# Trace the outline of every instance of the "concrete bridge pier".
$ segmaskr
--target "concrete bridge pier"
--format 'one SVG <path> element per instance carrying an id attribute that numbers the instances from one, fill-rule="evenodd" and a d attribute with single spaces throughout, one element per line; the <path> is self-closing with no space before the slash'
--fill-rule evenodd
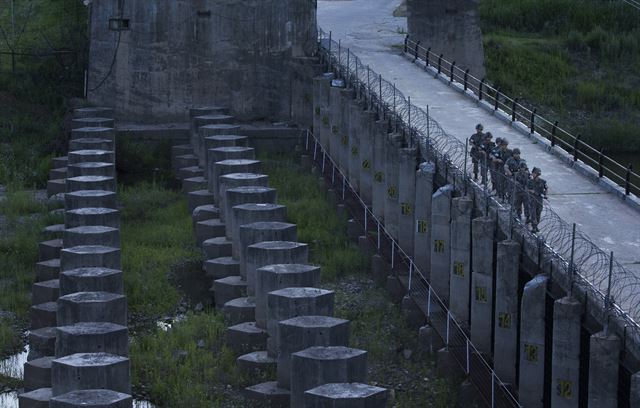
<path id="1" fill-rule="evenodd" d="M 349 135 L 348 158 L 349 165 L 348 168 L 348 178 L 350 183 L 359 194 L 361 194 L 360 185 L 360 174 L 361 170 L 360 159 L 360 150 L 363 146 L 364 139 L 361 128 L 360 130 L 361 117 L 363 113 L 362 107 L 359 101 L 351 98 L 348 102 L 349 115 L 348 131 Z"/>
<path id="2" fill-rule="evenodd" d="M 506 240 L 498 243 L 497 248 L 496 279 L 496 298 L 495 323 L 494 331 L 495 335 L 494 346 L 494 369 L 503 382 L 516 385 L 516 369 L 518 338 L 518 281 L 521 246 L 514 241 Z"/>
<path id="3" fill-rule="evenodd" d="M 471 341 L 481 353 L 491 354 L 492 347 L 491 340 L 493 325 L 493 280 L 494 238 L 496 224 L 494 220 L 486 217 L 482 217 L 472 220 L 472 281 L 471 304 Z"/>
<path id="4" fill-rule="evenodd" d="M 414 235 L 414 262 L 426 278 L 430 278 L 431 260 L 431 211 L 433 190 L 433 186 L 435 171 L 435 165 L 430 162 L 424 162 L 420 164 L 416 174 L 416 190 L 414 218 L 415 223 L 413 227 Z"/>
<path id="5" fill-rule="evenodd" d="M 251 203 L 258 204 L 272 204 L 276 203 L 277 197 L 277 193 L 276 189 L 268 187 L 245 186 L 227 189 L 225 193 L 225 212 L 239 205 Z M 235 215 L 226 218 L 226 224 L 225 234 L 228 240 L 236 243 L 239 238 L 239 228 L 241 224 L 236 222 Z"/>
<path id="6" fill-rule="evenodd" d="M 630 393 L 630 407 L 640 406 L 640 371 L 631 376 Z"/>
<path id="7" fill-rule="evenodd" d="M 388 125 L 387 121 L 381 120 L 375 122 L 374 129 L 372 133 L 373 141 L 373 167 L 372 205 L 374 215 L 382 221 L 385 216 L 385 209 L 387 192 L 386 191 L 386 167 L 387 153 Z"/>
<path id="8" fill-rule="evenodd" d="M 520 335 L 519 380 L 518 390 L 521 404 L 526 407 L 537 408 L 543 408 L 545 366 L 546 296 L 548 277 L 539 275 L 525 284 L 521 302 Z"/>
<path id="9" fill-rule="evenodd" d="M 314 133 L 327 152 L 329 152 L 329 147 L 331 134 L 329 114 L 330 96 L 331 82 L 333 77 L 333 73 L 326 73 L 313 79 L 314 80 Z"/>
<path id="10" fill-rule="evenodd" d="M 254 173 L 231 173 L 219 177 L 219 185 L 220 195 L 218 198 L 219 217 L 222 222 L 226 222 L 226 217 L 231 216 L 231 209 L 226 208 L 226 193 L 227 189 L 241 187 L 249 186 L 268 187 L 268 176 L 264 174 Z"/>
<path id="11" fill-rule="evenodd" d="M 401 161 L 400 150 L 402 143 L 402 135 L 393 133 L 387 135 L 385 143 L 386 144 L 385 153 L 385 187 L 384 195 L 385 199 L 384 210 L 384 223 L 386 229 L 396 241 L 398 237 L 400 209 L 399 200 L 399 169 Z"/>
<path id="12" fill-rule="evenodd" d="M 351 145 L 350 138 L 351 138 L 350 131 L 350 110 L 349 106 L 353 98 L 353 93 L 352 89 L 344 88 L 339 88 L 340 92 L 340 96 L 338 100 L 341 112 L 341 114 L 338 118 L 338 122 L 340 129 L 338 135 L 340 139 L 339 150 L 339 160 L 342 172 L 346 175 L 349 180 L 351 180 L 350 173 L 350 143 Z"/>
<path id="13" fill-rule="evenodd" d="M 308 262 L 308 245 L 304 243 L 289 241 L 266 241 L 253 244 L 248 246 L 246 258 L 247 290 L 249 296 L 255 296 L 255 290 L 256 270 L 264 266 L 284 263 L 303 264 Z"/>
<path id="14" fill-rule="evenodd" d="M 471 275 L 470 271 L 471 251 L 471 215 L 473 208 L 473 201 L 467 197 L 459 197 L 452 200 L 451 219 L 451 251 L 450 274 L 450 309 L 457 320 L 464 327 L 468 328 L 470 321 L 470 299 L 469 295 L 471 286 Z"/>
<path id="15" fill-rule="evenodd" d="M 342 96 L 341 92 L 342 88 L 331 87 L 329 92 L 330 96 L 329 111 L 329 124 L 330 132 L 329 153 L 338 167 L 342 170 L 344 169 L 342 159 L 341 148 L 342 150 L 341 136 L 343 131 L 342 127 L 342 117 L 343 113 L 341 100 Z"/>
<path id="16" fill-rule="evenodd" d="M 589 408 L 614 408 L 618 407 L 618 385 L 619 359 L 621 347 L 621 342 L 618 336 L 602 332 L 591 335 L 590 342 L 588 405 Z"/>
<path id="17" fill-rule="evenodd" d="M 227 160 L 239 160 L 244 159 L 255 160 L 255 149 L 243 146 L 227 146 L 223 147 L 218 147 L 207 149 L 207 166 L 204 170 L 207 178 L 207 188 L 212 194 L 214 191 L 214 182 L 219 184 L 219 180 L 214 180 L 215 163 Z"/>
<path id="18" fill-rule="evenodd" d="M 430 246 L 431 256 L 431 271 L 430 275 L 432 287 L 439 295 L 445 304 L 449 305 L 449 295 L 450 289 L 449 278 L 451 258 L 451 208 L 454 189 L 452 185 L 447 185 L 438 189 L 432 196 L 431 231 L 431 235 L 432 241 Z"/>
<path id="19" fill-rule="evenodd" d="M 375 112 L 368 110 L 364 110 L 359 113 L 360 124 L 358 124 L 360 141 L 359 152 L 359 192 L 362 199 L 368 206 L 372 206 L 373 170 L 373 155 L 375 132 Z"/>
<path id="20" fill-rule="evenodd" d="M 414 252 L 414 236 L 415 222 L 414 218 L 416 191 L 416 160 L 417 150 L 414 148 L 404 148 L 400 150 L 400 156 L 398 186 L 398 197 L 400 209 L 399 213 L 398 232 L 398 242 L 400 246 L 408 255 L 413 256 Z"/>
<path id="21" fill-rule="evenodd" d="M 212 164 L 211 178 L 208 182 L 209 191 L 213 193 L 215 202 L 218 203 L 220 194 L 219 189 L 219 177 L 223 175 L 235 173 L 259 173 L 261 168 L 261 162 L 257 160 L 243 159 L 237 159 L 233 160 L 226 160 L 218 162 Z"/>
<path id="22" fill-rule="evenodd" d="M 568 296 L 555 301 L 553 316 L 554 320 L 553 327 L 551 398 L 551 407 L 556 408 L 579 408 L 580 359 L 582 303 Z"/>
<path id="23" fill-rule="evenodd" d="M 286 222 L 287 207 L 283 205 L 270 203 L 248 203 L 235 206 L 233 208 L 232 225 L 238 225 L 238 239 L 232 241 L 232 257 L 241 263 L 240 270 L 241 275 L 246 278 L 246 274 L 244 264 L 246 261 L 246 247 L 242 243 L 242 236 L 240 232 L 240 226 L 257 222 Z"/>

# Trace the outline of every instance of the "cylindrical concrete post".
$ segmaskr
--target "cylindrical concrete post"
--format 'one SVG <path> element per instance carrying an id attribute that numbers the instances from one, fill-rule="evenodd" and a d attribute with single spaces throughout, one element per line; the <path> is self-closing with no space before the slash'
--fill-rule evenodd
<path id="1" fill-rule="evenodd" d="M 374 143 L 373 148 L 373 172 L 372 201 L 373 213 L 377 218 L 382 219 L 385 217 L 385 206 L 387 194 L 386 185 L 386 160 L 387 140 L 389 136 L 388 129 L 388 121 L 378 120 L 373 127 L 373 139 Z"/>
<path id="2" fill-rule="evenodd" d="M 247 249 L 246 270 L 247 292 L 249 296 L 255 296 L 255 291 L 256 269 L 268 265 L 284 263 L 298 263 L 303 264 L 308 262 L 308 245 L 303 243 L 288 241 L 265 241 L 250 245 Z"/>
<path id="3" fill-rule="evenodd" d="M 225 213 L 229 214 L 235 206 L 243 204 L 274 204 L 277 200 L 276 190 L 268 187 L 263 187 L 246 186 L 227 189 L 225 193 Z M 231 242 L 236 241 L 239 237 L 239 226 L 242 224 L 237 224 L 235 218 L 235 211 L 232 216 L 226 221 L 226 236 Z"/>
<path id="4" fill-rule="evenodd" d="M 259 173 L 261 165 L 260 161 L 247 159 L 239 159 L 235 160 L 226 160 L 219 162 L 213 163 L 213 169 L 211 178 L 208 182 L 209 191 L 213 192 L 216 202 L 219 200 L 219 177 L 226 174 L 237 173 Z"/>
<path id="5" fill-rule="evenodd" d="M 524 407 L 543 408 L 545 362 L 546 304 L 546 296 L 548 277 L 539 274 L 525 285 L 522 297 L 520 326 L 519 391 L 520 402 Z"/>
<path id="6" fill-rule="evenodd" d="M 482 217 L 472 220 L 472 283 L 471 316 L 471 341 L 480 352 L 490 354 L 492 347 L 491 343 L 493 324 L 493 272 L 495 221 L 489 218 Z"/>
<path id="7" fill-rule="evenodd" d="M 205 127 L 228 126 L 235 130 L 240 129 L 236 125 L 232 125 L 234 117 L 226 115 L 211 114 L 213 115 L 207 115 L 196 117 L 193 120 L 194 129 L 196 129 L 197 135 L 197 142 L 194 146 L 194 152 L 198 158 L 200 166 L 205 167 L 206 161 L 206 150 L 204 141 L 204 137 L 212 135 L 202 129 Z M 228 129 L 223 130 L 219 129 L 215 129 L 219 132 L 214 134 L 228 133 Z"/>
<path id="8" fill-rule="evenodd" d="M 78 177 L 67 178 L 66 185 L 67 192 L 71 192 L 85 190 L 95 190 L 116 191 L 116 182 L 113 177 L 99 176 L 80 176 Z"/>
<path id="9" fill-rule="evenodd" d="M 589 369 L 588 408 L 614 408 L 618 407 L 618 387 L 619 359 L 621 347 L 620 339 L 615 335 L 608 335 L 604 332 L 593 334 L 590 339 L 589 360 Z"/>
<path id="10" fill-rule="evenodd" d="M 119 211 L 111 208 L 104 208 L 89 207 L 70 210 L 65 212 L 65 224 L 66 228 L 73 228 L 83 226 L 92 226 L 96 225 L 101 226 L 107 226 L 117 228 L 120 226 L 120 216 Z"/>
<path id="11" fill-rule="evenodd" d="M 264 174 L 250 173 L 231 173 L 219 177 L 218 181 L 219 187 L 218 207 L 220 211 L 219 216 L 222 222 L 226 222 L 227 212 L 231 210 L 226 208 L 226 189 L 247 186 L 268 187 L 268 176 Z"/>
<path id="12" fill-rule="evenodd" d="M 554 319 L 553 326 L 551 397 L 551 405 L 555 408 L 579 408 L 579 401 L 580 360 L 581 328 L 581 319 L 582 307 L 581 303 L 570 297 L 565 297 L 555 302 L 553 315 Z"/>
<path id="13" fill-rule="evenodd" d="M 67 168 L 67 177 L 71 178 L 83 176 L 99 176 L 115 178 L 116 173 L 115 168 L 115 164 L 111 163 L 101 162 L 86 162 L 70 165 Z"/>
<path id="14" fill-rule="evenodd" d="M 82 139 L 87 138 L 93 138 L 106 139 L 114 143 L 115 143 L 115 129 L 110 127 L 86 127 L 82 128 L 72 129 L 71 134 L 70 140 Z"/>
<path id="15" fill-rule="evenodd" d="M 431 245 L 431 285 L 440 298 L 447 304 L 449 300 L 449 278 L 451 258 L 451 206 L 454 190 L 453 185 L 447 185 L 438 189 L 432 196 L 431 233 L 432 242 Z"/>
<path id="16" fill-rule="evenodd" d="M 451 251 L 450 274 L 450 309 L 458 322 L 468 329 L 470 321 L 470 296 L 469 296 L 471 284 L 471 215 L 473 208 L 473 201 L 468 197 L 461 197 L 452 199 L 451 232 Z"/>
<path id="17" fill-rule="evenodd" d="M 100 150 L 77 150 L 75 151 L 70 151 L 68 154 L 68 161 L 67 166 L 75 164 L 83 163 L 88 162 L 98 162 L 115 163 L 115 155 L 114 151 Z"/>
<path id="18" fill-rule="evenodd" d="M 214 180 L 215 174 L 214 176 L 215 167 L 213 164 L 227 160 L 255 160 L 255 149 L 241 146 L 230 146 L 228 147 L 220 147 L 209 149 L 207 151 L 207 162 L 208 164 L 206 168 L 208 187 L 209 191 L 214 192 L 214 182 L 219 183 L 219 177 L 217 182 Z"/>
<path id="19" fill-rule="evenodd" d="M 431 260 L 431 212 L 433 189 L 433 183 L 436 168 L 434 164 L 430 162 L 422 162 L 416 173 L 415 221 L 413 229 L 414 233 L 414 260 L 415 264 L 426 278 L 430 280 Z"/>
<path id="20" fill-rule="evenodd" d="M 521 246 L 514 241 L 506 240 L 498 243 L 497 250 L 496 275 L 496 303 L 494 332 L 495 336 L 494 349 L 499 358 L 494 358 L 494 369 L 501 380 L 506 383 L 516 385 L 516 373 L 518 337 L 518 280 Z"/>
<path id="21" fill-rule="evenodd" d="M 398 196 L 400 209 L 398 227 L 398 242 L 400 246 L 405 252 L 411 256 L 414 254 L 414 218 L 416 191 L 416 158 L 417 150 L 414 148 L 402 148 L 400 154 L 398 188 Z"/>
<path id="22" fill-rule="evenodd" d="M 98 150 L 113 151 L 115 150 L 113 141 L 108 139 L 96 138 L 78 138 L 80 139 L 69 140 L 69 151 L 86 150 Z"/>
<path id="23" fill-rule="evenodd" d="M 66 211 L 84 208 L 105 208 L 116 209 L 116 194 L 114 191 L 98 190 L 81 190 L 68 193 L 65 194 L 65 209 Z"/>
<path id="24" fill-rule="evenodd" d="M 286 206 L 269 203 L 250 203 L 238 205 L 233 207 L 233 216 L 229 219 L 233 220 L 232 225 L 238 225 L 236 236 L 240 237 L 240 225 L 250 224 L 256 222 L 286 222 Z M 232 240 L 232 254 L 233 258 L 239 260 L 244 259 L 246 262 L 246 248 L 241 248 L 240 239 Z M 241 274 L 246 278 L 246 274 L 243 266 Z"/>

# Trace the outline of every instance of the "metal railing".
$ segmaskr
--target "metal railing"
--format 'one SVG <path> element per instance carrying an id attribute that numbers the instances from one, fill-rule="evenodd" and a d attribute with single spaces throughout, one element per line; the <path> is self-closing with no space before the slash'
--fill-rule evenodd
<path id="1" fill-rule="evenodd" d="M 640 310 L 640 279 L 613 258 L 613 254 L 605 253 L 574 225 L 568 224 L 548 205 L 543 205 L 539 226 L 540 232 L 535 234 L 527 230 L 520 220 L 515 217 L 513 201 L 519 188 L 513 179 L 497 174 L 493 184 L 504 183 L 502 190 L 511 201 L 511 206 L 503 206 L 498 197 L 492 195 L 487 182 L 483 187 L 471 180 L 471 165 L 466 144 L 448 134 L 430 117 L 428 112 L 414 105 L 392 84 L 360 61 L 358 57 L 331 39 L 331 35 L 320 30 L 320 55 L 328 68 L 345 81 L 347 87 L 352 88 L 355 96 L 364 102 L 369 110 L 377 111 L 379 118 L 387 120 L 391 131 L 401 132 L 411 146 L 417 146 L 423 159 L 435 162 L 444 173 L 444 178 L 466 194 L 469 188 L 482 192 L 486 215 L 490 207 L 511 209 L 511 234 L 517 228 L 527 240 L 538 242 L 540 255 L 538 265 L 541 271 L 555 270 L 553 278 L 565 280 L 559 283 L 571 292 L 579 289 L 590 302 L 602 311 L 604 323 L 611 318 L 621 320 L 625 331 L 621 334 L 623 344 L 640 344 L 640 327 L 635 320 Z M 541 199 L 525 192 L 525 202 L 531 203 Z"/>
<path id="2" fill-rule="evenodd" d="M 379 253 L 390 261 L 392 272 L 405 278 L 409 294 L 425 315 L 431 325 L 441 337 L 446 347 L 462 370 L 477 388 L 487 404 L 492 407 L 508 408 L 521 407 L 517 399 L 508 386 L 500 380 L 490 364 L 476 348 L 448 308 L 431 286 L 421 270 L 414 264 L 412 259 L 399 245 L 381 222 L 363 200 L 336 163 L 314 135 L 308 132 L 305 147 L 328 182 L 332 184 L 350 211 L 352 216 L 363 228 L 365 235 L 371 240 Z"/>
<path id="3" fill-rule="evenodd" d="M 492 85 L 484 78 L 480 79 L 473 76 L 469 69 L 463 70 L 453 62 L 446 60 L 443 54 L 438 55 L 432 52 L 430 48 L 424 48 L 419 41 L 413 42 L 407 34 L 404 41 L 403 52 L 413 58 L 414 63 L 419 63 L 426 69 L 431 67 L 441 74 L 446 75 L 450 82 L 456 82 L 462 85 L 465 91 L 472 92 L 479 101 L 484 101 L 490 104 L 495 111 L 500 110 L 511 117 L 511 121 L 524 123 L 532 134 L 536 132 L 543 137 L 549 140 L 552 147 L 557 145 L 573 156 L 574 161 L 580 160 L 595 170 L 600 178 L 606 177 L 622 188 L 626 195 L 633 194 L 640 197 L 640 174 L 633 170 L 632 164 L 624 165 L 616 161 L 606 154 L 604 147 L 598 149 L 584 142 L 580 135 L 575 136 L 567 130 L 560 127 L 558 121 L 551 121 L 538 114 L 536 108 L 526 104 L 524 100 L 509 97 L 502 92 L 500 88 Z"/>

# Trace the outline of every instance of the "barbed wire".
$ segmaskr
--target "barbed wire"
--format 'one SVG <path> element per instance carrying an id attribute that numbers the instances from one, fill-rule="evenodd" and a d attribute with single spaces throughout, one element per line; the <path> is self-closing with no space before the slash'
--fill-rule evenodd
<path id="1" fill-rule="evenodd" d="M 634 338 L 636 344 L 640 344 L 640 327 L 636 321 L 640 307 L 640 279 L 599 247 L 585 234 L 565 221 L 548 205 L 543 204 L 537 234 L 530 231 L 516 215 L 515 200 L 519 194 L 523 205 L 533 209 L 542 198 L 534 195 L 517 184 L 515 180 L 493 170 L 491 174 L 491 188 L 484 187 L 486 205 L 511 211 L 512 230 L 519 230 L 526 239 L 539 242 L 541 255 L 539 261 L 541 269 L 563 277 L 571 290 L 580 288 L 603 312 L 604 318 L 614 317 L 623 319 L 627 324 L 626 335 Z M 450 179 L 458 182 L 457 189 L 466 189 L 472 185 L 482 190 L 482 186 L 471 179 L 472 164 L 468 152 L 467 145 L 454 136 L 447 134 L 437 122 L 424 110 L 410 103 L 410 98 L 405 97 L 395 86 L 362 62 L 359 58 L 333 40 L 320 28 L 319 33 L 320 45 L 339 77 L 345 80 L 348 86 L 354 88 L 357 96 L 366 102 L 370 109 L 378 109 L 379 117 L 388 119 L 392 128 L 405 134 L 408 142 L 419 147 L 422 159 L 434 161 L 448 170 Z M 503 186 L 496 195 L 490 193 L 496 186 Z"/>

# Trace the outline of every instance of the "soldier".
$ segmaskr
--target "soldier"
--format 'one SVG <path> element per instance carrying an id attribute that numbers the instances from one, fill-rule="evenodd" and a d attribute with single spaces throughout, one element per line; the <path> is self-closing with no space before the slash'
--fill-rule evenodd
<path id="1" fill-rule="evenodd" d="M 491 152 L 495 146 L 495 144 L 492 140 L 492 136 L 491 132 L 486 132 L 482 143 L 480 147 L 479 161 L 480 161 L 481 176 L 482 184 L 487 184 L 487 174 L 489 159 Z"/>
<path id="2" fill-rule="evenodd" d="M 522 160 L 520 155 L 521 153 L 519 147 L 512 150 L 512 155 L 505 161 L 504 168 L 504 172 L 506 176 L 510 178 L 513 177 L 520 167 L 521 162 L 525 162 Z"/>
<path id="3" fill-rule="evenodd" d="M 474 181 L 478 179 L 478 170 L 479 156 L 481 149 L 481 145 L 484 138 L 483 129 L 483 124 L 476 124 L 476 132 L 469 138 L 470 148 L 470 157 L 472 157 Z"/>
<path id="4" fill-rule="evenodd" d="M 524 208 L 525 224 L 529 224 L 531 222 L 530 217 L 529 205 L 528 200 L 527 187 L 530 177 L 530 173 L 525 161 L 521 160 L 518 170 L 515 174 L 515 180 L 517 189 L 514 204 L 516 213 L 518 218 L 521 219 L 522 212 Z"/>
<path id="5" fill-rule="evenodd" d="M 530 209 L 531 231 L 534 233 L 540 232 L 537 227 L 539 223 L 541 214 L 543 207 L 543 199 L 547 199 L 547 185 L 545 180 L 541 178 L 541 170 L 535 166 L 532 171 L 532 178 L 528 181 L 527 188 L 530 198 L 529 202 L 530 204 Z"/>
<path id="6" fill-rule="evenodd" d="M 488 156 L 490 170 L 491 174 L 492 186 L 492 191 L 496 190 L 498 182 L 498 177 L 496 174 L 496 167 L 494 161 L 497 153 L 502 142 L 502 138 L 497 136 L 495 143 Z"/>
<path id="7" fill-rule="evenodd" d="M 504 171 L 504 164 L 508 159 L 511 155 L 511 150 L 508 149 L 508 140 L 503 138 L 499 146 L 492 152 L 494 167 L 495 165 L 496 172 L 495 172 L 497 180 L 495 187 L 499 198 L 504 198 L 505 196 L 506 183 Z"/>

